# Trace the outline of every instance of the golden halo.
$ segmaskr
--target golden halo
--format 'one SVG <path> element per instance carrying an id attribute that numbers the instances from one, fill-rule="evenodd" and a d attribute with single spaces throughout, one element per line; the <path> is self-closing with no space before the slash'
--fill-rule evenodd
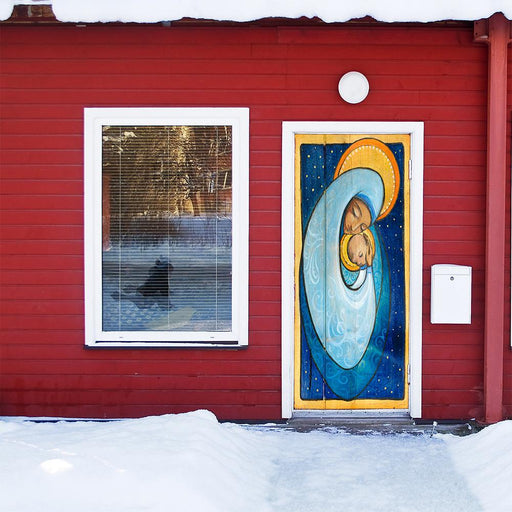
<path id="1" fill-rule="evenodd" d="M 384 199 L 382 207 L 376 220 L 379 220 L 386 216 L 393 207 L 397 199 L 400 185 L 400 178 L 398 165 L 395 157 L 389 148 L 379 140 L 371 138 L 365 138 L 354 142 L 345 152 L 338 163 L 334 175 L 334 180 L 343 173 L 356 168 L 365 168 L 373 170 L 379 174 L 384 184 Z"/>
<path id="2" fill-rule="evenodd" d="M 341 239 L 340 244 L 340 255 L 341 261 L 345 268 L 350 271 L 356 271 L 360 268 L 350 260 L 348 254 L 348 244 L 353 235 L 351 234 L 344 234 Z"/>
<path id="3" fill-rule="evenodd" d="M 360 270 L 360 267 L 351 261 L 348 254 L 348 245 L 351 239 L 356 234 L 344 234 L 340 241 L 340 258 L 342 263 L 347 270 L 352 271 L 356 271 Z M 372 261 L 375 256 L 375 240 L 373 234 L 370 229 L 365 229 L 360 235 L 365 235 L 369 242 L 371 247 Z"/>

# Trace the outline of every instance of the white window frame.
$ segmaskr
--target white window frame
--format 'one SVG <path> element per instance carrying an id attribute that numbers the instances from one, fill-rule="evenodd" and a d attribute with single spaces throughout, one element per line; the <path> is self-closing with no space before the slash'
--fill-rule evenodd
<path id="1" fill-rule="evenodd" d="M 92 347 L 241 347 L 248 345 L 248 254 L 249 108 L 84 108 L 84 195 L 85 317 L 85 345 Z M 198 126 L 221 125 L 232 126 L 232 310 L 232 330 L 227 332 L 193 331 L 102 331 L 102 129 L 103 125 L 132 125 L 137 126 L 194 125 Z"/>
<path id="2" fill-rule="evenodd" d="M 308 415 L 303 411 L 296 411 L 293 406 L 294 402 L 294 346 L 295 284 L 294 280 L 295 264 L 295 204 L 294 200 L 295 180 L 295 134 L 313 134 L 317 133 L 338 134 L 407 134 L 411 136 L 410 158 L 411 162 L 409 172 L 411 177 L 410 186 L 410 258 L 409 367 L 410 371 L 409 404 L 409 415 L 414 418 L 422 418 L 422 278 L 423 254 L 423 155 L 424 129 L 423 122 L 319 122 L 283 122 L 282 149 L 282 418 L 289 418 L 297 414 Z M 403 414 L 402 410 L 395 413 L 392 409 L 356 411 L 352 412 L 348 410 L 328 411 L 328 415 L 348 416 L 361 414 L 365 416 Z M 320 411 L 314 410 L 313 415 L 321 415 Z"/>

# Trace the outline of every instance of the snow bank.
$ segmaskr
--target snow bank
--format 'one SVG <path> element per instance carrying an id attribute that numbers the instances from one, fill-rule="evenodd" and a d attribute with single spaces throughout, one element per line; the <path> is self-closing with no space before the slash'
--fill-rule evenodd
<path id="1" fill-rule="evenodd" d="M 0 493 L 3 510 L 7 512 L 61 511 L 86 512 L 149 511 L 266 512 L 265 498 L 268 494 L 269 476 L 273 469 L 272 463 L 258 442 L 259 432 L 245 432 L 241 427 L 220 425 L 213 414 L 206 411 L 198 411 L 193 413 L 101 423 L 89 422 L 69 423 L 0 422 Z"/>
<path id="2" fill-rule="evenodd" d="M 445 438 L 449 446 L 449 450 L 457 468 L 465 477 L 474 493 L 479 499 L 486 512 L 510 512 L 512 508 L 512 419 L 488 427 L 476 434 L 466 437 L 460 438 L 452 436 Z"/>
<path id="3" fill-rule="evenodd" d="M 309 17 L 317 17 L 327 22 L 342 22 L 352 19 L 368 16 L 384 22 L 429 22 L 443 20 L 473 20 L 488 17 L 496 12 L 502 12 L 512 20 L 512 3 L 508 0 L 388 0 L 384 2 L 380 0 L 338 1 L 328 0 L 253 0 L 246 2 L 235 0 L 182 0 L 178 1 L 158 0 L 86 0 L 52 0 L 52 6 L 57 19 L 67 22 L 111 22 L 115 21 L 149 23 L 153 22 L 177 20 L 186 17 L 201 19 L 224 20 L 243 22 L 269 17 L 284 17 L 288 18 Z M 14 3 L 24 3 L 13 0 L 0 0 L 0 14 L 4 20 L 9 16 Z"/>
<path id="4" fill-rule="evenodd" d="M 363 510 L 367 512 L 431 512 L 435 510 L 458 510 L 470 512 L 497 512 L 510 510 L 510 483 L 512 479 L 512 421 L 504 422 L 464 438 L 446 435 L 377 434 L 353 435 L 333 427 L 305 433 L 274 426 L 242 426 L 218 423 L 214 415 L 205 410 L 191 413 L 106 422 L 53 422 L 37 423 L 18 418 L 0 420 L 0 491 L 2 511 L 11 512 L 169 512 L 278 512 L 331 512 Z"/>

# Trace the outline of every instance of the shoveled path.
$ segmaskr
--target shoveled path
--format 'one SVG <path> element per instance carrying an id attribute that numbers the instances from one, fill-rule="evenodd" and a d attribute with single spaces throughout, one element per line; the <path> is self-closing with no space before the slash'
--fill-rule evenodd
<path id="1" fill-rule="evenodd" d="M 471 493 L 463 477 L 457 473 L 450 459 L 447 446 L 441 438 L 431 435 L 432 426 L 421 426 L 379 423 L 374 429 L 370 423 L 330 424 L 319 425 L 306 421 L 299 421 L 292 424 L 261 427 L 275 442 L 275 462 L 278 470 L 270 501 L 273 510 L 300 512 L 360 511 L 365 512 L 413 512 L 454 511 L 474 512 L 482 510 L 477 500 Z M 272 435 L 276 430 L 282 431 L 278 437 Z M 463 430 L 469 426 L 458 426 Z M 447 429 L 440 425 L 439 430 Z"/>

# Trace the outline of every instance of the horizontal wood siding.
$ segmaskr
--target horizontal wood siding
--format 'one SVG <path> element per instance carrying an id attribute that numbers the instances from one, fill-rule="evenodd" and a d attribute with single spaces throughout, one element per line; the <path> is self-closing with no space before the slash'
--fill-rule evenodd
<path id="1" fill-rule="evenodd" d="M 372 26 L 263 27 L 256 24 L 233 26 L 6 26 L 1 26 L 1 155 L 2 321 L 0 414 L 94 417 L 140 416 L 208 408 L 223 419 L 278 419 L 281 411 L 280 355 L 281 128 L 283 120 L 425 121 L 424 308 L 423 411 L 426 418 L 470 418 L 482 415 L 486 128 L 486 46 L 472 43 L 472 26 Z M 250 332 L 247 350 L 90 350 L 83 347 L 83 108 L 105 106 L 242 106 L 250 109 Z M 430 325 L 430 265 L 437 263 L 453 263 L 473 266 L 473 323 L 468 326 Z M 344 104 L 336 93 L 340 75 L 354 69 L 365 73 L 372 89 L 366 101 L 359 105 Z M 511 404 L 511 360 L 507 358 L 507 404 Z"/>

